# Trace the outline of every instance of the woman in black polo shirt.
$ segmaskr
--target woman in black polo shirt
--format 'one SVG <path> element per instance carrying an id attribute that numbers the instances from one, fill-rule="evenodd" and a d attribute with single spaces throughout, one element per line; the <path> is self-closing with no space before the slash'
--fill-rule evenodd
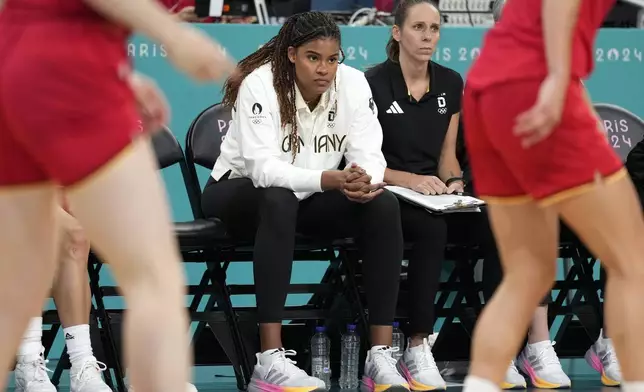
<path id="1" fill-rule="evenodd" d="M 438 10 L 429 0 L 402 0 L 395 10 L 395 24 L 387 48 L 388 60 L 367 71 L 366 75 L 372 90 L 383 132 L 383 151 L 387 164 L 384 181 L 388 184 L 406 187 L 425 194 L 461 193 L 464 189 L 460 166 L 456 156 L 456 146 L 463 81 L 457 72 L 430 61 L 440 36 L 441 18 Z M 443 217 L 430 214 L 421 208 L 401 201 L 400 205 L 404 239 L 414 244 L 409 259 L 408 279 L 410 286 L 410 333 L 409 346 L 398 363 L 399 369 L 414 390 L 442 389 L 446 385 L 435 364 L 427 339 L 432 332 L 435 319 L 433 302 L 438 288 L 440 273 L 447 240 L 447 224 Z"/>
<path id="2" fill-rule="evenodd" d="M 425 194 L 437 194 L 463 192 L 465 184 L 457 155 L 457 145 L 463 81 L 459 73 L 430 61 L 440 37 L 440 13 L 430 0 L 402 0 L 395 11 L 395 25 L 387 48 L 388 60 L 369 70 L 367 74 L 383 131 L 383 151 L 387 164 L 385 183 L 406 187 Z M 450 237 L 468 238 L 480 243 L 492 260 L 485 263 L 488 286 L 485 294 L 491 295 L 501 276 L 495 244 L 485 214 L 458 214 L 447 218 L 431 214 L 421 208 L 400 202 L 404 239 L 414 244 L 409 259 L 408 279 L 410 287 L 410 344 L 397 366 L 415 390 L 439 389 L 445 385 L 435 364 L 426 338 L 432 332 L 435 319 L 433 303 L 437 292 L 449 225 Z M 504 387 L 509 388 L 525 387 L 525 381 L 512 362 L 508 370 Z M 555 353 L 548 340 L 547 354 Z M 549 364 L 557 358 L 543 357 Z"/>

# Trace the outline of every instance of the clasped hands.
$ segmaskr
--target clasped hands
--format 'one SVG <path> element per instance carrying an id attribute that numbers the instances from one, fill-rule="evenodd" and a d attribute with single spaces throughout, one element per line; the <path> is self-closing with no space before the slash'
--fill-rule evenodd
<path id="1" fill-rule="evenodd" d="M 371 184 L 372 177 L 366 173 L 366 171 L 354 163 L 343 170 L 324 171 L 322 175 L 322 190 L 339 190 L 351 201 L 359 203 L 366 203 L 372 200 L 381 194 L 384 190 L 385 183 Z"/>

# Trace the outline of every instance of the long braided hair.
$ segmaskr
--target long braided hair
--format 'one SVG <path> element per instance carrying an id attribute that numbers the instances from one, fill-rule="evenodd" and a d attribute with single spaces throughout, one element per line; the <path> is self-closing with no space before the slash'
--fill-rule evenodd
<path id="1" fill-rule="evenodd" d="M 330 16 L 324 13 L 313 11 L 294 15 L 288 18 L 277 34 L 262 47 L 239 62 L 236 74 L 228 79 L 224 85 L 224 96 L 221 104 L 231 108 L 235 105 L 242 81 L 252 72 L 259 67 L 270 62 L 273 75 L 273 84 L 278 100 L 280 110 L 281 126 L 291 125 L 291 131 L 289 135 L 289 144 L 294 160 L 299 148 L 299 138 L 296 118 L 295 87 L 295 67 L 288 58 L 288 47 L 297 48 L 315 39 L 336 39 L 341 45 L 341 34 L 338 26 Z M 341 51 L 342 59 L 345 54 Z"/>

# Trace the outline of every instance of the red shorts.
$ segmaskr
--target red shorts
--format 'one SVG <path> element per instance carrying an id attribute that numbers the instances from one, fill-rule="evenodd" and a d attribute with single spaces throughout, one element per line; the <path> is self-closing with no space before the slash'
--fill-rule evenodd
<path id="1" fill-rule="evenodd" d="M 523 201 L 534 200 L 542 204 L 551 204 L 584 189 L 586 185 L 594 183 L 598 177 L 621 176 L 625 174 L 622 163 L 599 128 L 596 119 L 584 99 L 584 92 L 582 82 L 572 82 L 568 89 L 562 121 L 546 139 L 527 149 L 523 148 L 518 137 L 512 133 L 516 117 L 533 106 L 536 101 L 541 82 L 536 80 L 508 83 L 478 90 L 467 87 L 464 95 L 463 110 L 466 143 L 472 167 L 472 173 L 477 193 L 483 198 L 493 201 Z"/>
<path id="2" fill-rule="evenodd" d="M 54 182 L 64 186 L 75 184 L 95 172 L 131 143 L 133 137 L 139 132 L 138 114 L 133 93 L 124 79 L 130 68 L 127 61 L 126 42 L 124 34 L 112 34 L 104 22 L 90 21 L 76 22 L 69 18 L 63 20 L 34 23 L 7 19 L 12 15 L 0 16 L 0 141 L 0 186 L 5 186 L 45 182 Z"/>

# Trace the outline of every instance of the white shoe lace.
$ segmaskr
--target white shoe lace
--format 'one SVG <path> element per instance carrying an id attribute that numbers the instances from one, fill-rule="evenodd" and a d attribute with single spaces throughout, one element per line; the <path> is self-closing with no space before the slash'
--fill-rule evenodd
<path id="1" fill-rule="evenodd" d="M 53 373 L 53 371 L 47 368 L 46 364 L 50 361 L 41 357 L 37 357 L 39 358 L 25 365 L 33 367 L 33 378 L 27 384 L 27 390 L 30 385 L 35 384 L 50 383 L 49 377 L 47 373 Z"/>
<path id="2" fill-rule="evenodd" d="M 515 360 L 512 360 L 510 366 L 509 366 L 511 370 L 518 373 L 518 369 L 517 369 Z"/>
<path id="3" fill-rule="evenodd" d="M 83 382 L 87 382 L 98 377 L 100 379 L 100 373 L 106 370 L 107 366 L 103 363 L 98 361 L 94 358 L 87 358 L 82 364 L 78 373 L 75 377 L 77 381 Z"/>
<path id="4" fill-rule="evenodd" d="M 396 347 L 387 347 L 372 352 L 371 356 L 376 366 L 397 372 L 396 366 L 397 360 L 393 357 L 393 353 L 398 352 L 400 348 Z"/>
<path id="5" fill-rule="evenodd" d="M 420 356 L 420 362 L 419 366 L 421 370 L 434 370 L 438 368 L 432 353 L 430 345 L 427 338 L 424 338 L 422 345 L 422 352 Z"/>
<path id="6" fill-rule="evenodd" d="M 552 341 L 550 345 L 546 347 L 539 351 L 537 355 L 538 360 L 542 362 L 545 367 L 556 366 L 561 370 L 561 364 L 559 359 L 554 348 L 556 342 Z"/>
<path id="7" fill-rule="evenodd" d="M 284 374 L 299 375 L 308 375 L 305 371 L 296 366 L 297 362 L 286 357 L 289 356 L 294 356 L 298 354 L 295 350 L 291 350 L 277 349 L 279 350 L 271 355 L 271 364 L 266 374 L 270 374 L 271 370 L 277 366 L 282 366 L 279 368 Z"/>

